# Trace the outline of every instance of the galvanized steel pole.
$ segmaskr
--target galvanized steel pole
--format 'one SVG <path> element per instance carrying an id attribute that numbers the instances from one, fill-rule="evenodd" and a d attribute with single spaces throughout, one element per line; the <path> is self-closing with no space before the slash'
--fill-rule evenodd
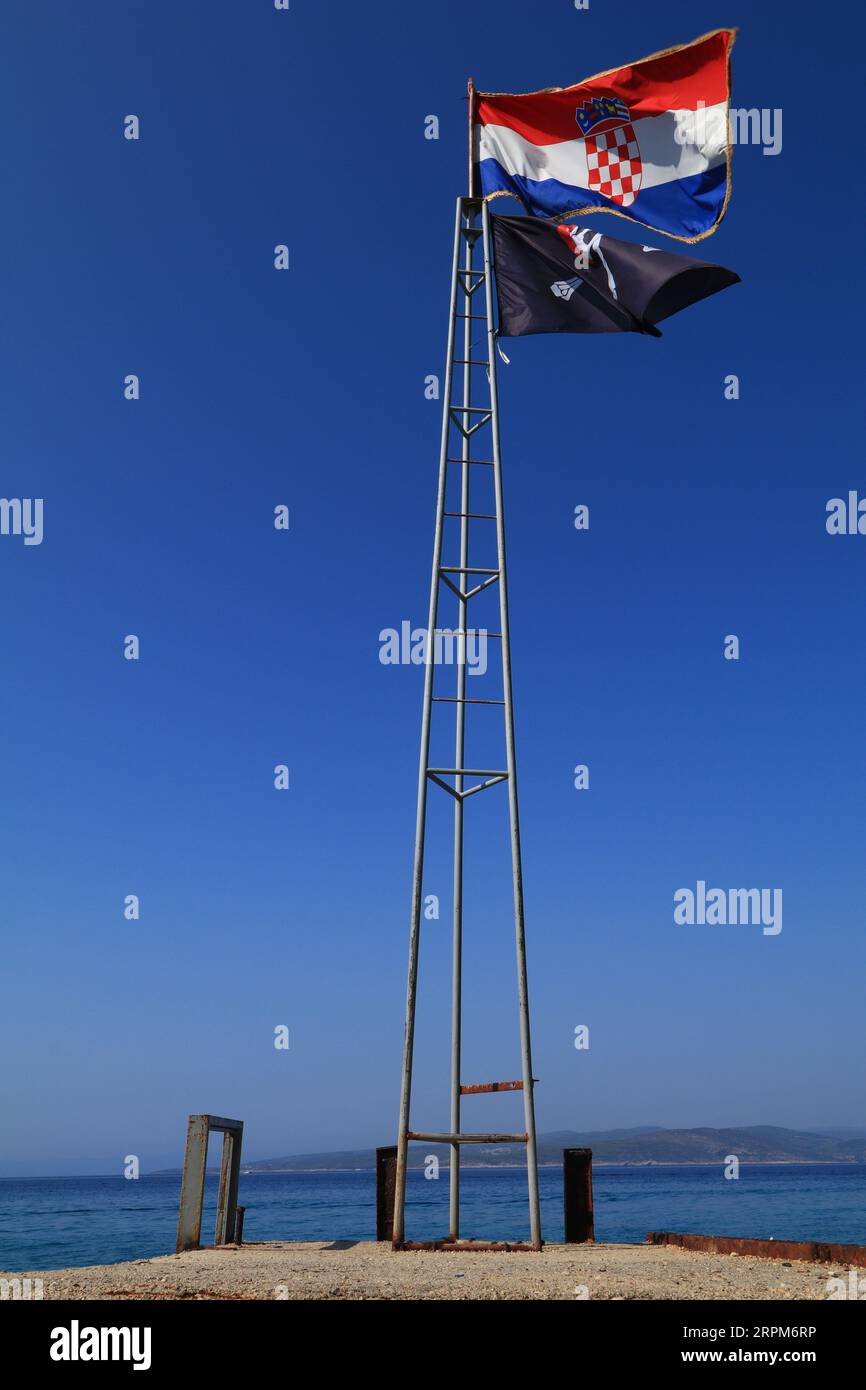
<path id="1" fill-rule="evenodd" d="M 438 604 L 449 434 L 449 409 L 452 386 L 462 199 L 458 199 L 456 209 L 451 291 L 438 484 L 431 581 L 428 616 L 427 643 L 419 765 L 410 934 L 410 942 L 395 1186 L 393 1242 L 398 1245 L 404 1238 L 404 1217 L 409 1125 L 420 931 L 427 791 L 434 664 L 433 659 Z"/>
<path id="2" fill-rule="evenodd" d="M 460 1239 L 460 1148 L 463 1143 L 526 1143 L 531 1237 L 533 1247 L 541 1248 L 541 1235 L 528 1000 L 505 557 L 505 539 L 497 393 L 489 215 L 486 204 L 473 197 L 457 200 L 447 350 L 443 398 L 439 477 L 428 622 L 419 771 L 404 1047 L 394 1195 L 393 1246 L 404 1246 L 408 1145 L 410 1140 L 448 1144 L 451 1151 L 448 1241 L 432 1245 L 452 1244 Z M 508 784 L 517 964 L 522 1080 L 463 1086 L 461 1076 L 464 850 L 464 800 L 505 780 Z M 448 1133 L 409 1128 L 419 953 L 428 779 L 454 796 L 450 1127 Z M 469 600 L 498 581 L 501 633 L 490 634 L 501 641 L 503 699 L 466 698 Z M 464 1134 L 461 1130 L 461 1095 L 519 1089 L 524 1093 L 525 1133 Z M 502 705 L 504 712 L 505 768 L 466 768 L 467 705 Z M 457 598 L 457 668 L 455 696 L 434 694 L 438 644 L 439 588 L 444 582 Z M 455 704 L 455 755 L 451 769 L 429 765 L 433 701 Z M 497 568 L 471 566 L 470 558 L 470 520 L 475 519 L 496 522 Z M 495 513 L 471 511 L 470 475 L 475 465 L 492 466 Z M 444 518 L 459 518 L 459 564 L 442 564 Z M 460 465 L 460 511 L 447 511 L 448 463 Z M 489 389 L 489 404 L 473 406 L 473 368 L 484 369 Z M 471 439 L 490 425 L 490 457 L 473 459 Z M 473 355 L 473 323 L 486 335 L 487 352 Z M 473 295 L 484 283 L 485 314 L 473 314 Z M 449 449 L 452 426 L 463 436 L 459 457 L 452 457 Z M 463 318 L 463 358 L 455 360 L 456 324 Z M 462 364 L 462 399 L 454 401 L 454 366 Z M 476 265 L 476 244 L 482 241 L 483 270 Z M 466 777 L 484 779 L 467 788 Z M 461 266 L 461 237 L 466 251 Z"/>
<path id="3" fill-rule="evenodd" d="M 523 884 L 519 822 L 510 648 L 510 637 L 506 569 L 505 528 L 501 466 L 496 357 L 492 291 L 492 267 L 489 208 L 485 201 L 482 208 L 483 246 L 491 404 L 496 523 L 498 560 L 503 692 L 505 704 L 505 729 L 512 860 L 520 1033 L 525 1121 L 527 1136 L 527 1167 L 532 1245 L 541 1248 L 541 1232 L 534 1103 L 525 937 Z"/>
<path id="4" fill-rule="evenodd" d="M 454 809 L 454 861 L 453 884 L 451 1074 L 450 1128 L 452 1133 L 460 1133 L 461 1098 L 462 976 L 464 806 L 462 797 L 456 797 Z M 469 315 L 472 301 L 466 287 L 471 284 L 476 238 L 465 236 L 464 277 L 464 306 L 466 311 L 463 339 L 463 436 L 461 454 L 460 556 L 459 565 L 465 570 L 469 563 L 469 519 L 471 438 L 469 434 L 471 422 L 472 350 L 472 321 Z M 457 641 L 458 658 L 456 688 L 455 767 L 463 767 L 465 763 L 465 712 L 468 604 L 464 597 L 458 600 L 458 631 L 462 634 Z M 453 1143 L 450 1156 L 449 1233 L 451 1241 L 459 1239 L 460 1145 Z M 462 221 L 468 229 L 477 223 L 477 213 L 468 205 Z M 456 776 L 454 786 L 458 792 L 464 789 L 464 777 Z"/>

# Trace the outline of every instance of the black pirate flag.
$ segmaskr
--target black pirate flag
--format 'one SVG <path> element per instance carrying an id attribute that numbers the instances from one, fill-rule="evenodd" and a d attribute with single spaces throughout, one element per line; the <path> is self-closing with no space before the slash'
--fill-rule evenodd
<path id="1" fill-rule="evenodd" d="M 656 323 L 740 280 L 736 273 L 721 266 L 674 253 L 620 240 L 569 224 L 555 225 L 530 217 L 492 216 L 500 334 L 507 336 L 560 332 L 635 332 L 660 336 Z"/>

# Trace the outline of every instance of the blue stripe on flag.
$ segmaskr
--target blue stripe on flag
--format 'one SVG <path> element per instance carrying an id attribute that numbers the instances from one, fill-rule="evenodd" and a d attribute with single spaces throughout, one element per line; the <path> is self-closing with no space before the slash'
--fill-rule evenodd
<path id="1" fill-rule="evenodd" d="M 641 191 L 627 210 L 627 215 L 646 226 L 678 236 L 694 237 L 710 230 L 721 215 L 726 194 L 726 165 L 723 163 L 698 175 L 661 184 Z M 496 159 L 486 159 L 480 163 L 481 190 L 484 196 L 499 190 L 518 194 L 534 216 L 547 217 L 565 213 L 576 207 L 617 208 L 616 204 L 593 190 L 567 185 L 552 179 L 539 181 L 506 173 Z"/>

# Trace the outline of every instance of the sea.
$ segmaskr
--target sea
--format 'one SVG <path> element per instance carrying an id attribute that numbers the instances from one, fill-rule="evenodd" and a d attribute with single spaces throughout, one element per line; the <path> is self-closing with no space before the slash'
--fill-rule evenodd
<path id="1" fill-rule="evenodd" d="M 595 1239 L 610 1242 L 643 1242 L 649 1230 L 866 1244 L 866 1164 L 741 1165 L 738 1179 L 725 1179 L 722 1165 L 594 1166 Z M 174 1252 L 181 1175 L 156 1174 L 130 1179 L 118 1176 L 0 1179 L 0 1270 L 19 1272 L 125 1261 Z M 375 1238 L 375 1176 L 373 1170 L 287 1173 L 241 1173 L 239 1202 L 246 1207 L 245 1240 L 369 1240 Z M 462 1236 L 483 1239 L 527 1239 L 529 1235 L 525 1169 L 466 1169 L 461 1174 Z M 424 1239 L 445 1235 L 448 1224 L 448 1172 L 443 1166 L 439 1179 L 426 1179 L 422 1170 L 410 1171 L 407 1196 L 407 1238 Z M 562 1169 L 540 1169 L 543 1236 L 552 1243 L 563 1238 Z M 202 1241 L 213 1242 L 217 1174 L 207 1180 Z"/>

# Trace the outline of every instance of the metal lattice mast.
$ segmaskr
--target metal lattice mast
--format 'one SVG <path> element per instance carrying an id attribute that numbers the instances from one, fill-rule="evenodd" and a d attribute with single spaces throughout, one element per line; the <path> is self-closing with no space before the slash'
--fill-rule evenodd
<path id="1" fill-rule="evenodd" d="M 526 1143 L 531 1242 L 538 1249 L 541 1239 L 524 925 L 523 898 L 511 680 L 504 521 L 496 376 L 489 218 L 486 204 L 472 197 L 457 200 L 438 488 L 429 609 L 419 770 L 406 1015 L 396 1171 L 393 1241 L 396 1247 L 403 1244 L 408 1143 L 414 1139 L 451 1145 L 449 1242 L 459 1239 L 460 1145 L 472 1142 L 522 1142 Z M 511 838 L 522 1081 L 464 1087 L 461 1074 L 464 803 L 467 797 L 503 782 L 507 784 Z M 428 787 L 431 781 L 454 797 L 454 860 L 450 1130 L 446 1135 L 409 1129 Z M 470 600 L 496 582 L 499 591 L 500 633 L 488 635 L 501 640 L 502 701 L 477 701 L 466 697 L 466 660 Z M 461 1132 L 461 1097 L 465 1092 L 523 1090 L 525 1123 L 524 1134 L 465 1134 Z M 494 769 L 466 767 L 466 708 L 474 703 L 502 705 L 504 716 L 504 765 Z M 445 698 L 433 692 L 439 636 L 453 631 L 439 628 L 439 601 L 443 584 L 456 595 L 458 613 L 456 694 Z M 432 767 L 430 761 L 432 706 L 439 701 L 455 706 L 454 767 Z M 495 569 L 470 565 L 470 521 L 495 522 L 497 561 Z M 472 513 L 470 478 L 474 466 L 492 467 L 495 513 Z M 458 564 L 442 562 L 447 518 L 458 519 Z M 460 469 L 460 511 L 446 511 L 450 467 Z M 472 403 L 473 368 L 481 369 L 487 401 Z M 474 346 L 473 325 L 484 325 L 482 349 Z M 483 457 L 472 458 L 473 443 L 487 440 Z M 462 358 L 454 357 L 458 340 L 462 345 Z M 483 290 L 484 313 L 477 312 Z M 459 438 L 459 455 L 451 450 Z M 449 529 L 449 554 L 454 543 Z"/>

